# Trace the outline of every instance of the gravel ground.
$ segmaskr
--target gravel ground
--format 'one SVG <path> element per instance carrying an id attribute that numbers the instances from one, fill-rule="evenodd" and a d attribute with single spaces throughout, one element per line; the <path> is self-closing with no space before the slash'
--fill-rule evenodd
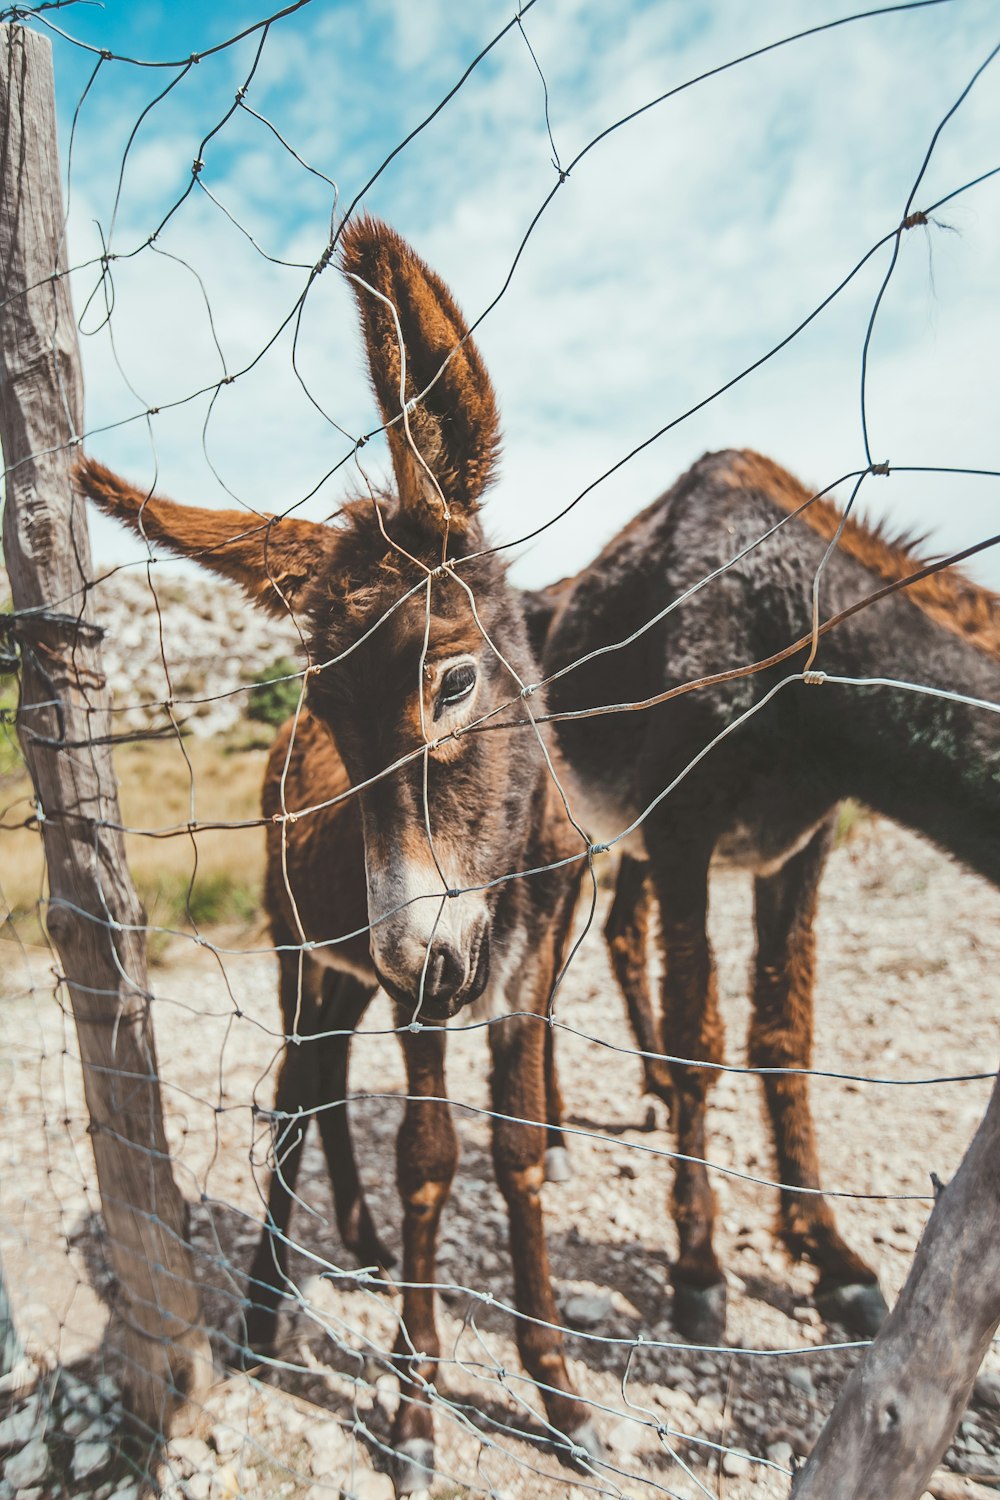
<path id="1" fill-rule="evenodd" d="M 464 1152 L 442 1232 L 437 1496 L 475 1494 L 579 1500 L 595 1495 L 786 1497 L 792 1457 L 807 1454 L 856 1355 L 812 1308 L 810 1270 L 788 1265 L 771 1232 L 773 1189 L 718 1171 L 719 1251 L 730 1281 L 730 1339 L 743 1353 L 692 1351 L 673 1332 L 668 1269 L 676 1238 L 667 1210 L 671 1169 L 662 1115 L 650 1131 L 635 1058 L 597 1045 L 591 1038 L 629 1048 L 623 1010 L 596 931 L 585 941 L 560 1001 L 558 1018 L 583 1034 L 561 1037 L 560 1066 L 572 1136 L 573 1180 L 545 1188 L 545 1212 L 558 1299 L 572 1331 L 567 1344 L 578 1389 L 593 1402 L 612 1465 L 598 1477 L 567 1472 L 539 1443 L 538 1403 L 514 1352 L 504 1208 L 490 1173 L 485 1059 L 482 1032 L 453 1035 L 448 1072 Z M 50 995 L 50 959 L 36 949 L 5 965 L 0 1143 L 0 1246 L 18 1329 L 33 1367 L 48 1373 L 31 1402 L 0 1396 L 0 1500 L 138 1495 L 128 1457 L 117 1456 L 115 1335 L 73 1034 Z M 831 859 L 820 904 L 816 1067 L 902 1080 L 990 1069 L 996 1065 L 1000 894 L 909 834 L 875 820 L 862 823 Z M 170 1494 L 194 1497 L 391 1497 L 385 1448 L 397 1389 L 383 1357 L 393 1340 L 398 1298 L 322 1272 L 343 1265 L 320 1148 L 309 1138 L 293 1232 L 302 1249 L 291 1270 L 302 1295 L 284 1319 L 280 1366 L 257 1380 L 218 1369 L 216 1385 L 193 1430 L 163 1455 L 161 1479 Z M 225 957 L 180 947 L 156 973 L 156 1031 L 172 1149 L 192 1212 L 210 1322 L 223 1352 L 260 1217 L 267 1141 L 249 1103 L 269 1104 L 278 1054 L 274 964 L 268 956 Z M 954 1170 L 988 1099 L 988 1082 L 928 1084 L 919 1088 L 816 1079 L 813 1091 L 826 1187 L 851 1195 L 836 1201 L 842 1230 L 876 1264 L 890 1302 L 903 1282 L 929 1208 L 930 1172 L 946 1180 Z M 404 1077 L 386 1006 L 376 1003 L 354 1048 L 352 1120 L 373 1209 L 390 1245 L 400 1246 L 393 1149 Z M 752 891 L 747 876 L 720 870 L 712 887 L 712 925 L 731 1064 L 744 1061 Z M 711 1096 L 709 1156 L 720 1169 L 765 1178 L 772 1172 L 756 1079 L 725 1073 Z M 946 1466 L 981 1479 L 1000 1474 L 1000 1349 L 994 1346 Z"/>

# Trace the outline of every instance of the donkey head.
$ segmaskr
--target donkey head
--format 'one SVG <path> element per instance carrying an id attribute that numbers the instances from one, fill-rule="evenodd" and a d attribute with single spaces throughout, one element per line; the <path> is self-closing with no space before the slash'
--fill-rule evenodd
<path id="1" fill-rule="evenodd" d="M 309 706 L 328 725 L 360 800 L 364 833 L 371 953 L 379 977 L 393 997 L 439 1020 L 480 995 L 489 977 L 491 931 L 507 885 L 490 883 L 522 867 L 544 800 L 543 766 L 532 734 L 462 732 L 517 694 L 516 678 L 533 670 L 521 605 L 496 555 L 486 551 L 477 508 L 495 467 L 500 437 L 493 387 L 449 290 L 398 235 L 370 217 L 352 223 L 343 236 L 341 264 L 358 302 L 374 391 L 387 429 L 396 483 L 394 492 L 373 492 L 344 506 L 335 525 L 184 506 L 136 490 L 91 460 L 79 465 L 78 484 L 99 506 L 151 539 L 240 584 L 255 603 L 276 616 L 293 611 L 309 634 Z"/>

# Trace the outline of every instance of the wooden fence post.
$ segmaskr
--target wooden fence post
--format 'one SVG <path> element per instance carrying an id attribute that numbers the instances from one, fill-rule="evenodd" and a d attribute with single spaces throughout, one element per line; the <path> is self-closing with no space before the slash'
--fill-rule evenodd
<path id="1" fill-rule="evenodd" d="M 898 1301 L 872 1345 L 848 1379 L 810 1457 L 792 1489 L 794 1500 L 919 1500 L 965 1409 L 977 1372 L 1000 1319 L 1000 1077 L 983 1120 L 954 1178 L 939 1194 Z"/>
<path id="2" fill-rule="evenodd" d="M 124 1324 L 125 1381 L 131 1412 L 154 1434 L 164 1432 L 178 1394 L 199 1395 L 210 1379 L 211 1359 L 186 1231 L 187 1209 L 173 1176 L 163 1123 L 147 982 L 144 916 L 127 868 L 110 744 L 111 717 L 96 628 L 89 607 L 90 554 L 85 508 L 73 491 L 70 475 L 83 422 L 83 389 L 76 330 L 65 276 L 65 231 L 59 175 L 51 49 L 49 40 L 14 23 L 0 29 L 0 425 L 6 477 L 4 544 L 22 665 L 19 737 L 37 797 L 48 875 L 47 927 L 59 955 L 76 1023 L 99 1187 Z"/>

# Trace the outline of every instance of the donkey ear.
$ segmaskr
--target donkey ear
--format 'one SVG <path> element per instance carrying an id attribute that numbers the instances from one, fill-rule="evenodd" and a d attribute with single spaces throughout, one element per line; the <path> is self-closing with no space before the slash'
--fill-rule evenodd
<path id="1" fill-rule="evenodd" d="M 336 535 L 325 526 L 297 519 L 268 516 L 258 517 L 248 512 L 184 506 L 136 488 L 93 459 L 81 458 L 74 471 L 75 486 L 105 512 L 139 534 L 241 585 L 252 600 L 273 615 L 283 616 L 292 608 L 301 607 L 313 581 L 330 559 Z"/>
<path id="2" fill-rule="evenodd" d="M 447 515 L 451 531 L 466 530 L 494 473 L 499 450 L 499 421 L 494 390 L 480 355 L 449 290 L 400 235 L 378 220 L 366 215 L 348 224 L 341 241 L 341 266 L 351 283 L 359 308 L 374 389 L 387 430 L 401 504 L 408 513 L 440 531 Z M 421 397 L 406 413 L 412 446 L 402 416 L 400 331 L 405 352 L 405 402 Z"/>

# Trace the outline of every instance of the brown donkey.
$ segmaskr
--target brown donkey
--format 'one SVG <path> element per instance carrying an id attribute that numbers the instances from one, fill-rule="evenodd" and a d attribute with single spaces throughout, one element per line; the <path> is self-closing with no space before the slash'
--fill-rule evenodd
<path id="1" fill-rule="evenodd" d="M 340 1238 L 361 1266 L 389 1269 L 395 1260 L 376 1231 L 359 1172 L 348 1118 L 348 1073 L 351 1037 L 380 987 L 369 955 L 363 831 L 355 799 L 342 799 L 350 783 L 335 745 L 323 722 L 305 709 L 281 725 L 269 753 L 262 798 L 267 844 L 264 902 L 279 963 L 279 998 L 286 1042 L 275 1097 L 273 1156 L 280 1164 L 271 1172 L 266 1217 L 250 1274 L 251 1306 L 245 1322 L 248 1346 L 261 1354 L 274 1349 L 279 1304 L 288 1291 L 289 1224 L 309 1118 L 316 1115 L 327 1165 Z M 672 1086 L 665 1064 L 656 1055 L 662 1044 L 657 1012 L 649 989 L 646 963 L 649 909 L 644 866 L 625 855 L 605 933 L 642 1058 L 644 1090 L 671 1105 Z M 562 1102 L 556 1070 L 552 1027 L 545 1027 L 545 1181 L 566 1181 L 572 1170 L 562 1130 Z M 537 659 L 553 610 L 547 591 L 524 593 L 530 643 Z M 301 821 L 298 812 L 315 808 Z"/>
<path id="2" fill-rule="evenodd" d="M 805 651 L 791 663 L 646 707 L 642 703 L 686 682 L 769 657 L 810 632 L 812 584 L 843 519 L 835 505 L 815 500 L 787 472 L 751 451 L 708 455 L 613 539 L 588 569 L 551 591 L 556 612 L 543 649 L 548 695 L 562 750 L 584 795 L 576 814 L 592 838 L 608 841 L 631 829 L 625 847 L 645 859 L 659 908 L 664 962 L 662 1051 L 694 1062 L 672 1064 L 678 1152 L 673 1198 L 681 1251 L 673 1271 L 676 1325 L 691 1340 L 716 1344 L 725 1334 L 725 1282 L 712 1244 L 714 1204 L 705 1163 L 705 1096 L 723 1056 L 713 959 L 706 931 L 709 864 L 717 854 L 754 871 L 757 948 L 752 984 L 751 1065 L 761 1070 L 775 1142 L 781 1192 L 779 1232 L 790 1253 L 818 1265 L 817 1301 L 826 1314 L 870 1334 L 886 1312 L 874 1272 L 840 1237 L 829 1204 L 821 1195 L 807 1078 L 790 1071 L 811 1066 L 815 906 L 837 803 L 849 795 L 924 834 L 977 872 L 1000 884 L 1000 716 L 972 705 L 881 686 L 790 683 L 764 704 L 783 677 L 804 667 Z M 994 704 L 1000 701 L 1000 599 L 954 572 L 935 574 L 864 609 L 823 636 L 816 664 L 831 676 L 907 680 Z M 820 575 L 822 613 L 828 617 L 921 567 L 905 547 L 849 518 Z M 633 863 L 611 933 L 642 900 L 644 867 Z M 663 610 L 781 521 L 781 529 L 669 613 Z M 693 765 L 696 757 L 736 719 L 760 706 L 762 710 Z M 596 706 L 608 709 L 592 718 L 573 715 Z M 613 648 L 573 667 L 589 651 Z"/>
<path id="3" fill-rule="evenodd" d="M 289 1222 L 309 1119 L 316 1114 L 332 1188 L 336 1219 L 343 1244 L 363 1267 L 390 1268 L 395 1259 L 376 1232 L 360 1178 L 346 1111 L 350 1038 L 379 988 L 369 951 L 363 828 L 355 799 L 342 799 L 350 784 L 333 740 L 322 721 L 305 709 L 280 727 L 269 754 L 262 795 L 267 844 L 264 902 L 279 963 L 279 996 L 286 1045 L 280 1068 L 273 1113 L 275 1169 L 271 1173 L 266 1218 L 250 1275 L 251 1305 L 245 1324 L 250 1349 L 267 1354 L 274 1348 L 279 1303 L 292 1288 L 288 1278 Z M 562 1107 L 555 1070 L 551 1027 L 545 1027 L 546 1180 L 563 1180 L 570 1172 L 560 1125 Z M 299 820 L 298 812 L 315 809 Z"/>
<path id="4" fill-rule="evenodd" d="M 437 1225 L 455 1168 L 458 1142 L 444 1094 L 445 1020 L 481 996 L 498 1020 L 491 1027 L 494 1168 L 508 1207 L 520 1355 L 541 1390 L 552 1429 L 580 1453 L 599 1452 L 593 1426 L 568 1377 L 549 1274 L 540 1199 L 545 1138 L 545 1121 L 544 1017 L 560 965 L 580 879 L 583 841 L 571 824 L 531 726 L 512 735 L 463 734 L 469 723 L 505 701 L 535 671 L 521 602 L 497 556 L 487 549 L 478 514 L 480 497 L 493 475 L 500 433 L 492 386 L 449 291 L 398 235 L 372 219 L 362 219 L 343 233 L 341 262 L 357 297 L 375 392 L 387 427 L 397 490 L 344 505 L 337 527 L 183 506 L 141 493 L 93 461 L 80 464 L 80 487 L 103 508 L 152 540 L 241 584 L 257 605 L 278 615 L 291 608 L 309 632 L 309 709 L 333 740 L 354 793 L 334 779 L 360 828 L 367 900 L 356 921 L 332 915 L 342 937 L 363 928 L 365 937 L 331 944 L 329 901 L 337 898 L 329 868 L 291 881 L 293 893 L 309 892 L 313 908 L 288 935 L 293 949 L 307 940 L 314 919 L 325 946 L 313 950 L 307 981 L 314 994 L 319 964 L 379 981 L 396 1003 L 408 1070 L 408 1101 L 398 1146 L 398 1175 L 404 1206 L 404 1304 L 396 1357 L 404 1389 L 393 1433 L 401 1492 L 427 1487 L 433 1466 L 431 1390 L 440 1348 L 433 1314 Z M 282 957 L 284 982 L 298 957 Z M 323 814 L 302 812 L 302 829 Z"/>

